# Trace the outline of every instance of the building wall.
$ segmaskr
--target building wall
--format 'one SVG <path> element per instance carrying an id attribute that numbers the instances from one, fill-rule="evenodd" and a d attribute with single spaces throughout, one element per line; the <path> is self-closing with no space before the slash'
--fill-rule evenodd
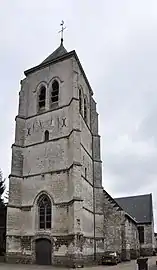
<path id="1" fill-rule="evenodd" d="M 105 236 L 104 243 L 104 250 L 107 251 L 114 251 L 112 250 L 118 251 L 121 255 L 122 249 L 122 228 L 123 216 L 121 211 L 117 211 L 119 210 L 110 202 L 106 196 L 104 196 L 104 238 Z"/>
<path id="2" fill-rule="evenodd" d="M 154 239 L 155 249 L 157 252 L 157 233 L 154 233 Z"/>
<path id="3" fill-rule="evenodd" d="M 73 59 L 73 66 L 75 82 L 74 85 L 78 86 L 73 89 L 81 89 L 83 98 L 87 98 L 87 121 L 85 124 L 83 111 L 84 107 L 82 105 L 81 122 L 80 128 L 81 130 L 81 145 L 82 167 L 82 187 L 83 209 L 84 207 L 83 216 L 83 222 L 86 233 L 84 233 L 85 241 L 83 250 L 85 257 L 86 261 L 88 261 L 87 255 L 89 251 L 89 255 L 92 260 L 94 255 L 98 261 L 104 251 L 103 244 L 104 238 L 103 223 L 103 200 L 102 195 L 103 191 L 102 184 L 102 165 L 100 153 L 100 137 L 98 134 L 98 114 L 96 108 L 96 104 L 93 98 L 85 81 L 84 77 L 81 72 L 77 62 Z M 85 175 L 85 167 L 86 169 L 86 178 Z M 83 99 L 82 102 L 83 105 Z M 99 199 L 102 198 L 102 200 Z"/>
<path id="4" fill-rule="evenodd" d="M 126 216 L 126 214 L 115 205 L 113 201 L 109 199 L 105 192 L 104 193 L 104 238 L 105 236 L 104 243 L 104 250 L 107 251 L 116 251 L 120 253 L 122 260 L 129 260 L 135 258 L 137 258 L 139 252 L 139 248 L 138 233 L 136 224 L 130 219 Z"/>
<path id="5" fill-rule="evenodd" d="M 88 86 L 75 59 L 73 57 L 37 71 L 27 76 L 21 83 L 21 88 L 19 102 L 19 111 L 16 121 L 15 143 L 12 147 L 12 165 L 9 183 L 10 191 L 7 218 L 7 260 L 15 262 L 35 262 L 35 243 L 36 239 L 45 237 L 51 240 L 53 244 L 52 260 L 54 264 L 66 264 L 69 257 L 71 257 L 71 261 L 83 257 L 87 260 L 93 260 L 94 253 L 103 253 L 103 212 L 102 207 L 103 201 L 98 200 L 102 193 L 102 181 L 100 151 L 100 138 L 98 134 L 98 117 L 95 104 Z M 47 194 L 51 200 L 52 208 L 52 226 L 51 230 L 40 231 L 38 222 L 39 221 L 37 203 L 38 199 L 41 194 Z M 51 108 L 49 95 L 51 90 L 51 83 L 55 77 L 59 82 L 60 86 L 58 107 Z M 37 110 L 38 106 L 37 102 L 41 83 L 46 87 L 47 91 L 45 112 L 39 114 Z M 80 115 L 79 111 L 79 90 L 80 86 L 82 93 L 82 111 Z M 84 120 L 84 98 L 87 98 L 87 124 Z M 49 130 L 49 141 L 44 143 L 44 134 L 45 130 Z M 94 186 L 99 186 L 99 190 L 94 190 Z M 94 218 L 95 211 L 97 216 Z M 91 105 L 91 99 L 94 106 Z"/>
<path id="6" fill-rule="evenodd" d="M 153 255 L 154 245 L 154 236 L 153 238 L 154 232 L 154 227 L 153 223 L 149 224 L 137 224 L 140 226 L 144 226 L 144 243 L 141 243 L 140 246 L 140 254 L 145 256 L 151 256 Z"/>
<path id="7" fill-rule="evenodd" d="M 12 148 L 12 165 L 9 183 L 10 194 L 7 215 L 7 260 L 17 262 L 35 262 L 35 241 L 39 238 L 49 238 L 52 243 L 52 260 L 54 264 L 69 264 L 68 258 L 71 258 L 71 262 L 84 259 L 87 263 L 95 258 L 99 260 L 105 250 L 115 250 L 119 251 L 123 259 L 136 258 L 139 248 L 137 227 L 134 221 L 127 216 L 116 204 L 105 195 L 102 186 L 102 165 L 100 151 L 100 138 L 98 130 L 98 115 L 95 102 L 90 89 L 75 58 L 71 57 L 65 60 L 46 67 L 28 75 L 21 83 L 21 89 L 19 99 L 19 109 L 16 121 L 15 142 Z M 45 193 L 49 196 L 52 206 L 52 229 L 43 231 L 39 230 L 37 201 L 40 195 Z M 50 92 L 53 79 L 58 79 L 60 86 L 58 107 L 50 107 Z M 47 89 L 45 112 L 39 114 L 37 110 L 38 106 L 37 101 L 41 82 Z M 140 248 L 151 251 L 152 246 L 152 237 L 153 227 L 146 225 L 145 230 L 146 243 Z M 87 102 L 87 123 L 84 119 L 84 97 Z M 79 110 L 79 89 L 81 89 L 82 97 L 82 105 L 81 114 Z M 44 142 L 44 131 L 49 130 L 49 142 Z"/>
<path id="8" fill-rule="evenodd" d="M 140 250 L 138 234 L 137 224 L 134 222 L 125 214 L 125 239 L 123 240 L 125 244 L 124 246 L 126 250 L 126 259 L 136 259 L 139 255 Z"/>

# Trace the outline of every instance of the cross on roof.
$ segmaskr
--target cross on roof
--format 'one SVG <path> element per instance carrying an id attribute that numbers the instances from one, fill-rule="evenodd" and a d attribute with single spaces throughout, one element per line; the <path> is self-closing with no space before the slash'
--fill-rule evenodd
<path id="1" fill-rule="evenodd" d="M 62 19 L 60 26 L 61 26 L 61 30 L 58 32 L 61 33 L 61 45 L 63 42 L 63 31 L 67 28 L 65 27 L 64 26 L 64 21 Z"/>

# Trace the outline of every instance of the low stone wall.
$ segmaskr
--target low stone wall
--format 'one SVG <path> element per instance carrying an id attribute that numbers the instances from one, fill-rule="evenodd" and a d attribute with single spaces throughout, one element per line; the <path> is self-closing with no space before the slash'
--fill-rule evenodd
<path id="1" fill-rule="evenodd" d="M 96 259 L 94 259 L 94 255 L 89 255 L 83 256 L 80 258 L 75 256 L 69 255 L 71 256 L 53 256 L 52 260 L 52 264 L 53 266 L 66 267 L 71 267 L 69 268 L 83 266 L 97 265 L 101 265 L 102 263 L 102 254 L 97 254 L 96 257 Z M 4 261 L 9 264 L 35 264 L 31 255 L 22 255 L 18 253 L 14 253 L 10 254 L 6 254 L 6 255 L 7 256 L 3 257 L 3 261 Z"/>
<path id="2" fill-rule="evenodd" d="M 131 249 L 130 252 L 131 261 L 133 258 L 133 260 L 138 258 L 140 255 L 140 251 L 139 250 Z"/>
<path id="3" fill-rule="evenodd" d="M 69 236 L 61 236 L 55 237 L 51 236 L 52 248 L 52 265 L 58 266 L 63 267 L 61 266 L 73 267 L 85 265 L 97 265 L 102 263 L 102 256 L 104 251 L 103 247 L 104 245 L 103 239 L 96 239 L 96 248 L 97 253 L 95 259 L 94 252 L 94 239 L 85 237 L 81 235 L 73 235 Z M 18 237 L 17 239 L 11 239 L 19 241 L 14 243 L 18 246 L 19 250 L 17 253 L 15 248 L 6 253 L 6 259 L 5 257 L 7 263 L 22 264 L 36 264 L 36 250 L 35 244 L 36 238 L 32 237 L 21 237 L 23 238 Z M 40 238 L 42 239 L 42 236 L 40 234 Z M 43 236 L 45 239 L 46 237 L 44 234 Z"/>
<path id="4" fill-rule="evenodd" d="M 20 253 L 8 253 L 10 254 L 6 254 L 5 258 L 5 262 L 9 263 L 10 264 L 31 264 L 33 263 L 33 259 L 31 255 L 23 255 Z"/>
<path id="5" fill-rule="evenodd" d="M 5 256 L 0 256 L 0 262 L 5 262 Z"/>
<path id="6" fill-rule="evenodd" d="M 79 257 L 72 255 L 68 256 L 68 255 L 66 256 L 54 256 L 52 261 L 52 265 L 54 266 L 65 267 L 75 268 L 81 266 L 85 265 L 84 264 L 84 262 L 83 257 Z"/>
<path id="7" fill-rule="evenodd" d="M 153 256 L 153 248 L 140 248 L 140 256 L 149 256 L 147 257 L 152 256 Z"/>
<path id="8" fill-rule="evenodd" d="M 131 260 L 130 251 L 129 249 L 122 249 L 121 258 L 122 261 L 130 261 Z"/>
<path id="9" fill-rule="evenodd" d="M 136 259 L 140 256 L 140 251 L 139 251 L 135 249 L 122 249 L 121 256 L 121 260 L 124 261 L 128 261 Z"/>

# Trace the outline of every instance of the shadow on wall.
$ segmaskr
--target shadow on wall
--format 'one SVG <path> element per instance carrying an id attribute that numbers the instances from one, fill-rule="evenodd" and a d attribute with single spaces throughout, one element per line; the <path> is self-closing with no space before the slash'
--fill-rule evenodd
<path id="1" fill-rule="evenodd" d="M 0 256 L 4 256 L 6 251 L 6 218 L 7 210 L 7 206 L 1 206 L 0 209 Z"/>

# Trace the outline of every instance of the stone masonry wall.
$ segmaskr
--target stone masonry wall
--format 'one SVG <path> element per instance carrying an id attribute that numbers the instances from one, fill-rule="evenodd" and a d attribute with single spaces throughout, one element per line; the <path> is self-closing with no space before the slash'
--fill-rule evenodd
<path id="1" fill-rule="evenodd" d="M 19 114 L 16 118 L 16 134 L 15 143 L 13 146 L 13 156 L 12 169 L 10 179 L 10 193 L 8 209 L 7 230 L 7 259 L 12 258 L 19 262 L 35 262 L 35 241 L 39 238 L 46 238 L 50 240 L 52 244 L 52 260 L 53 264 L 58 264 L 67 263 L 68 258 L 73 262 L 82 257 L 87 260 L 93 261 L 94 249 L 94 229 L 95 227 L 96 245 L 97 256 L 104 251 L 103 202 L 98 198 L 102 197 L 103 191 L 101 186 L 102 180 L 102 166 L 100 158 L 100 138 L 98 134 L 98 115 L 96 111 L 96 105 L 94 105 L 93 114 L 91 114 L 91 90 L 84 77 L 75 59 L 71 58 L 54 64 L 29 74 L 21 83 Z M 52 208 L 52 226 L 51 230 L 40 231 L 38 222 L 39 220 L 38 214 L 37 203 L 38 199 L 41 194 L 47 194 L 51 200 Z M 52 108 L 50 104 L 50 98 L 52 82 L 55 78 L 59 81 L 59 104 Z M 38 114 L 38 96 L 41 85 L 44 85 L 46 89 L 46 104 L 44 112 Z M 80 115 L 79 111 L 79 91 L 80 86 L 82 91 L 82 110 Z M 84 98 L 87 102 L 87 122 L 84 121 Z M 44 136 L 45 130 L 49 130 L 49 141 L 44 143 Z M 95 226 L 94 225 L 94 207 L 96 211 Z M 100 189 L 93 191 L 93 184 Z M 94 206 L 94 198 L 96 201 Z"/>
<path id="2" fill-rule="evenodd" d="M 137 227 L 134 221 L 133 221 L 128 217 L 127 216 L 123 210 L 118 209 L 117 205 L 110 199 L 104 194 L 104 238 L 105 236 L 104 243 L 104 250 L 110 250 L 108 251 L 114 250 L 118 251 L 121 255 L 122 260 L 128 260 L 132 259 L 137 258 L 139 250 L 139 246 L 138 237 Z"/>
<path id="3" fill-rule="evenodd" d="M 122 247 L 122 238 L 121 227 L 123 219 L 122 213 L 121 211 L 117 211 L 117 209 L 112 203 L 108 201 L 108 200 L 104 195 L 104 250 L 107 251 L 117 250 L 121 255 Z"/>
<path id="4" fill-rule="evenodd" d="M 125 255 L 127 260 L 134 259 L 136 259 L 139 255 L 139 243 L 137 227 L 136 223 L 125 214 L 124 213 L 125 222 L 125 226 L 124 224 L 125 230 L 125 236 L 123 240 L 123 248 L 125 251 Z"/>
<path id="5" fill-rule="evenodd" d="M 20 94 L 20 98 L 19 115 L 25 116 L 26 117 L 34 115 L 38 114 L 37 113 L 37 101 L 38 91 L 40 88 L 41 83 L 45 85 L 47 89 L 46 102 L 47 109 L 49 109 L 50 94 L 51 88 L 51 84 L 54 79 L 58 79 L 60 85 L 59 102 L 59 106 L 62 106 L 69 103 L 73 95 L 72 92 L 72 64 L 71 59 L 68 59 L 63 61 L 36 71 L 36 72 L 28 75 L 22 82 L 22 84 Z"/>
<path id="6" fill-rule="evenodd" d="M 7 228 L 7 256 L 19 258 L 23 253 L 22 243 L 20 237 L 31 237 L 31 241 L 35 241 L 35 237 L 42 237 L 55 238 L 61 237 L 59 248 L 55 250 L 54 254 L 59 256 L 66 255 L 67 252 L 71 252 L 68 246 L 65 250 L 65 244 L 63 240 L 70 233 L 75 234 L 75 231 L 79 231 L 77 220 L 81 220 L 80 208 L 81 202 L 74 202 L 75 198 L 81 194 L 81 172 L 80 168 L 81 164 L 80 137 L 80 125 L 77 126 L 79 117 L 77 111 L 78 103 L 77 99 L 73 99 L 72 68 L 71 58 L 63 62 L 52 65 L 27 76 L 22 82 L 20 94 L 19 114 L 16 120 L 16 130 L 15 143 L 13 146 L 13 154 L 12 169 L 10 179 L 10 192 L 8 209 Z M 37 201 L 40 195 L 44 193 L 48 195 L 51 201 L 52 207 L 52 229 L 43 231 L 39 230 L 38 217 Z M 50 98 L 51 86 L 53 79 L 58 79 L 60 88 L 58 107 L 52 111 L 50 105 Z M 46 86 L 46 107 L 43 113 L 38 114 L 38 96 L 41 85 Z M 44 143 L 44 134 L 45 130 L 49 130 L 49 141 Z M 34 251 L 33 244 L 29 254 L 33 259 Z M 24 245 L 26 248 L 27 240 Z"/>
<path id="7" fill-rule="evenodd" d="M 140 244 L 140 254 L 146 256 L 152 256 L 153 254 L 153 239 L 152 234 L 154 233 L 152 233 L 154 230 L 153 224 L 142 224 L 140 225 L 139 223 L 139 226 L 144 226 L 144 244 Z"/>

